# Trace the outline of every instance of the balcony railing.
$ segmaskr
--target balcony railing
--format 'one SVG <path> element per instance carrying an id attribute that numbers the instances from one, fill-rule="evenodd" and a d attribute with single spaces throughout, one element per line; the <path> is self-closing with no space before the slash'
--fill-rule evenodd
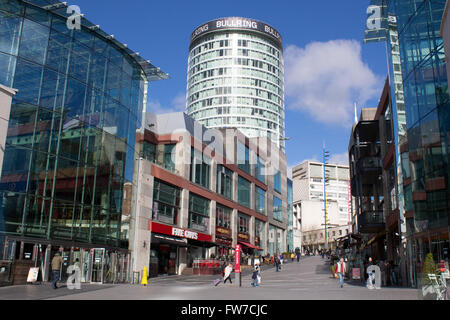
<path id="1" fill-rule="evenodd" d="M 385 227 L 385 221 L 383 211 L 366 211 L 361 213 L 358 217 L 358 221 L 359 231 L 362 233 L 372 233 L 378 232 L 384 229 Z"/>
<path id="2" fill-rule="evenodd" d="M 358 171 L 375 170 L 381 169 L 381 160 L 377 157 L 366 157 L 368 158 L 363 158 L 359 159 L 356 165 Z"/>

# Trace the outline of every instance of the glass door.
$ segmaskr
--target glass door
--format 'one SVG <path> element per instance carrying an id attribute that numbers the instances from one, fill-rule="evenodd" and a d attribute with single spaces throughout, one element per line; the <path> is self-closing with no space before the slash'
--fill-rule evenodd
<path id="1" fill-rule="evenodd" d="M 101 248 L 99 249 L 93 249 L 91 250 L 92 258 L 92 262 L 91 283 L 103 283 L 103 270 L 105 249 Z"/>
<path id="2" fill-rule="evenodd" d="M 81 267 L 80 265 L 81 273 L 81 282 L 88 282 L 90 281 L 89 277 L 90 271 L 89 272 L 91 263 L 90 255 L 90 250 L 88 249 L 82 249 L 81 252 Z"/>
<path id="3" fill-rule="evenodd" d="M 66 282 L 68 278 L 67 270 L 70 264 L 70 258 L 71 248 L 69 247 L 64 247 L 62 254 L 63 262 L 61 269 L 60 281 L 62 281 Z"/>

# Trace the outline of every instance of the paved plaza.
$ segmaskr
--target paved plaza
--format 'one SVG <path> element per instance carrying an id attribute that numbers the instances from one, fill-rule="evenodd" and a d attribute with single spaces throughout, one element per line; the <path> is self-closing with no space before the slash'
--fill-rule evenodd
<path id="1" fill-rule="evenodd" d="M 69 290 L 64 284 L 57 290 L 52 289 L 50 284 L 17 286 L 0 288 L 0 300 L 30 299 L 87 300 L 198 300 L 337 300 L 418 300 L 418 293 L 417 289 L 388 287 L 377 290 L 369 290 L 361 285 L 361 281 L 346 281 L 344 287 L 340 288 L 337 280 L 331 277 L 328 260 L 315 256 L 302 258 L 301 263 L 291 262 L 283 265 L 281 272 L 276 272 L 274 266 L 265 266 L 262 271 L 262 282 L 260 287 L 251 287 L 251 276 L 249 272 L 245 273 L 242 279 L 242 286 L 238 287 L 234 284 L 220 284 L 215 288 L 211 282 L 219 276 L 177 276 L 150 278 L 148 286 L 124 284 L 110 285 L 98 285 L 82 284 L 81 290 Z"/>

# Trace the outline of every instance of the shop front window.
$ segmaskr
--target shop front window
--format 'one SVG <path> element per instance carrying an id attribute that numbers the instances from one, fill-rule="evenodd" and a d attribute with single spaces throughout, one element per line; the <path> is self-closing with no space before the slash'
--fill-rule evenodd
<path id="1" fill-rule="evenodd" d="M 239 233 L 249 234 L 249 221 L 250 217 L 243 214 L 239 214 Z"/>
<path id="2" fill-rule="evenodd" d="M 216 226 L 221 227 L 229 229 L 231 228 L 231 214 L 232 210 L 226 207 L 217 204 L 216 209 Z"/>

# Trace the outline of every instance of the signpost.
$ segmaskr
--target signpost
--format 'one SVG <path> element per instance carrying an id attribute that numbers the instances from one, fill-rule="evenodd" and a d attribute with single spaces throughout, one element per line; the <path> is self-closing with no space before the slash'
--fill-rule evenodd
<path id="1" fill-rule="evenodd" d="M 241 286 L 241 268 L 240 264 L 241 252 L 241 245 L 237 244 L 235 247 L 235 282 L 236 286 Z"/>
<path id="2" fill-rule="evenodd" d="M 39 272 L 39 267 L 31 267 L 29 270 L 28 276 L 27 279 L 27 283 L 35 283 L 37 281 Z"/>

